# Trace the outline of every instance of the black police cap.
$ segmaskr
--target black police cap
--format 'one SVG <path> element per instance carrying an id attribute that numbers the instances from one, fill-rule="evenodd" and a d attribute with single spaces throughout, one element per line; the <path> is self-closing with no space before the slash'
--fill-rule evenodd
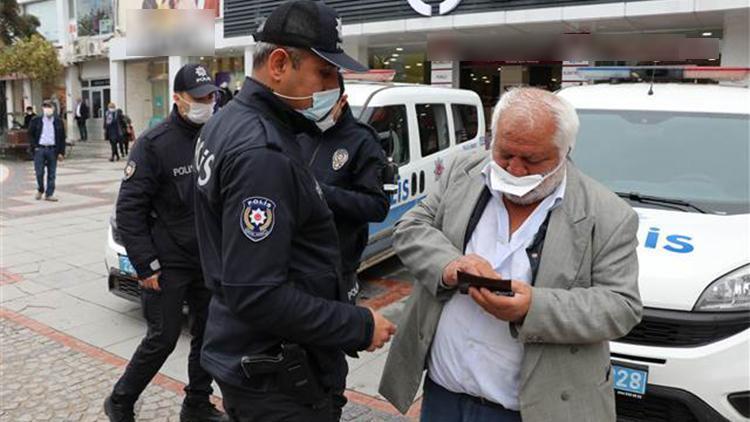
<path id="1" fill-rule="evenodd" d="M 322 3 L 309 0 L 289 0 L 276 7 L 257 32 L 253 34 L 255 40 L 289 47 L 307 48 L 325 60 L 337 67 L 356 72 L 365 72 L 369 69 L 355 60 L 345 53 L 341 47 L 342 39 L 342 21 L 334 9 Z"/>
<path id="2" fill-rule="evenodd" d="M 173 87 L 174 92 L 186 92 L 191 96 L 195 98 L 203 97 L 220 89 L 214 84 L 213 80 L 205 67 L 199 64 L 187 64 L 180 68 L 175 76 Z"/>

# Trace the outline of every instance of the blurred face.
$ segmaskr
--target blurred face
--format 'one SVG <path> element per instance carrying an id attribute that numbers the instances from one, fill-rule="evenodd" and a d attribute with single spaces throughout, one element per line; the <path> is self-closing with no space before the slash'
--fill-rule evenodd
<path id="1" fill-rule="evenodd" d="M 514 176 L 521 177 L 534 174 L 545 174 L 556 168 L 561 159 L 559 151 L 554 141 L 556 126 L 554 117 L 548 112 L 546 116 L 530 121 L 525 113 L 510 108 L 501 115 L 493 145 L 492 155 L 496 163 Z"/>
<path id="2" fill-rule="evenodd" d="M 318 56 L 306 50 L 299 50 L 301 58 L 296 69 L 293 65 L 290 53 L 282 49 L 276 49 L 270 56 L 266 66 L 271 78 L 270 87 L 276 92 L 288 97 L 305 97 L 305 99 L 292 100 L 281 98 L 292 107 L 299 110 L 311 107 L 313 102 L 311 97 L 314 93 L 338 87 L 338 69 Z"/>

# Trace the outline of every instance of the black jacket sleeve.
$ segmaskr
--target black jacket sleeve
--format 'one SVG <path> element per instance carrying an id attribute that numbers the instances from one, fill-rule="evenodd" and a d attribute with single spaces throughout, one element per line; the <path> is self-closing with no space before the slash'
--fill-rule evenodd
<path id="1" fill-rule="evenodd" d="M 299 186 L 289 159 L 280 152 L 264 148 L 256 148 L 235 155 L 221 170 L 222 185 L 222 241 L 223 261 L 221 281 L 225 299 L 232 312 L 253 323 L 257 328 L 301 344 L 352 351 L 365 350 L 372 340 L 373 322 L 371 312 L 365 308 L 315 296 L 293 285 L 306 283 L 302 280 L 290 281 L 288 271 L 294 234 L 303 224 L 307 208 L 300 198 Z M 275 206 L 270 234 L 263 240 L 253 241 L 243 233 L 244 201 L 251 198 L 264 198 L 273 202 Z"/>
<path id="2" fill-rule="evenodd" d="M 56 118 L 54 122 L 55 138 L 56 153 L 59 155 L 64 155 L 66 147 L 66 137 L 64 124 L 61 118 Z"/>
<path id="3" fill-rule="evenodd" d="M 41 118 L 38 116 L 33 118 L 30 122 L 27 137 L 30 145 L 30 149 L 33 151 L 38 147 L 41 133 Z"/>
<path id="4" fill-rule="evenodd" d="M 158 180 L 159 164 L 147 138 L 135 144 L 131 151 L 123 180 L 121 184 L 116 207 L 116 222 L 129 258 L 140 278 L 146 278 L 154 274 L 159 267 L 157 253 L 152 239 L 149 221 L 152 208 L 152 198 L 156 195 L 159 188 Z"/>
<path id="5" fill-rule="evenodd" d="M 351 190 L 327 184 L 321 184 L 327 203 L 336 216 L 341 216 L 351 221 L 360 223 L 381 222 L 386 218 L 389 210 L 389 199 L 383 188 L 382 174 L 385 163 L 385 156 L 383 151 L 374 136 L 369 130 L 362 128 L 360 136 L 364 136 L 368 138 L 363 142 L 356 155 L 352 164 L 352 173 Z"/>

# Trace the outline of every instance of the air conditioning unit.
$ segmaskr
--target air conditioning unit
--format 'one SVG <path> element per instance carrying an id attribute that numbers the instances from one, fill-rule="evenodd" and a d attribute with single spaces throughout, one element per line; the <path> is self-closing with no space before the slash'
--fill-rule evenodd
<path id="1" fill-rule="evenodd" d="M 97 41 L 90 40 L 87 44 L 87 56 L 97 56 L 101 54 L 102 46 L 101 47 L 101 42 Z"/>
<path id="2" fill-rule="evenodd" d="M 85 47 L 84 43 L 79 40 L 75 40 L 73 44 L 73 52 L 76 57 L 84 56 L 86 54 Z"/>

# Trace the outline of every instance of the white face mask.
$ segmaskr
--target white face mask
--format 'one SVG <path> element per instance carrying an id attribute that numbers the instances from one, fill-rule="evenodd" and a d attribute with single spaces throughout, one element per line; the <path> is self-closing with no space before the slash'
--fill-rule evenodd
<path id="1" fill-rule="evenodd" d="M 559 165 L 545 175 L 535 174 L 519 177 L 511 174 L 495 162 L 493 158 L 490 163 L 490 185 L 493 190 L 518 197 L 523 197 L 538 187 L 542 182 L 553 174 L 564 165 L 566 159 L 562 158 Z"/>
<path id="2" fill-rule="evenodd" d="M 49 117 L 53 115 L 53 109 L 51 108 L 45 107 L 44 109 L 43 107 L 43 112 L 44 116 Z"/>
<path id="3" fill-rule="evenodd" d="M 321 121 L 316 122 L 316 124 L 321 131 L 322 132 L 324 132 L 328 130 L 336 124 L 336 121 L 334 120 L 333 113 L 329 113 L 329 114 L 326 118 Z"/>
<path id="4" fill-rule="evenodd" d="M 210 119 L 213 114 L 214 103 L 208 103 L 188 102 L 189 108 L 187 113 L 186 118 L 192 122 L 200 125 L 204 124 Z"/>

